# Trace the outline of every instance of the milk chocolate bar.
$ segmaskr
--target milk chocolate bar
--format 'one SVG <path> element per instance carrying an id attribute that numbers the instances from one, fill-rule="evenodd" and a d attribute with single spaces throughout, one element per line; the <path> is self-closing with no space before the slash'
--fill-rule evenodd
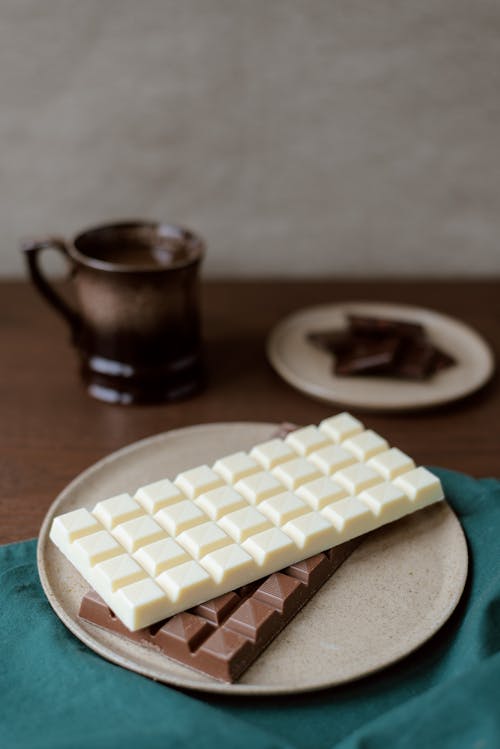
<path id="1" fill-rule="evenodd" d="M 98 626 L 160 651 L 171 659 L 216 679 L 228 682 L 236 681 L 345 560 L 358 544 L 360 540 L 353 540 L 326 552 L 296 563 L 287 568 L 264 579 L 201 604 L 190 611 L 176 614 L 171 618 L 134 632 L 127 629 L 95 591 L 88 592 L 82 599 L 79 616 Z"/>
<path id="2" fill-rule="evenodd" d="M 136 631 L 362 535 L 443 498 L 443 492 L 439 479 L 399 450 L 390 448 L 387 441 L 346 412 L 292 432 L 283 439 L 276 438 L 255 446 L 249 453 L 241 451 L 218 459 L 212 466 L 202 465 L 182 472 L 172 481 L 166 478 L 139 488 L 133 497 L 126 493 L 98 501 L 91 513 L 84 507 L 54 518 L 49 537 L 129 630 Z"/>

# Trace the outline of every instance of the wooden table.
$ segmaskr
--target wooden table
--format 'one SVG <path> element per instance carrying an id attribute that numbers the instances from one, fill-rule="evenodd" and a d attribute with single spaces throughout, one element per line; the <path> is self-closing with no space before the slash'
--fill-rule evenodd
<path id="1" fill-rule="evenodd" d="M 76 358 L 68 342 L 69 335 L 63 324 L 27 283 L 0 283 L 1 368 L 0 381 L 0 543 L 35 537 L 47 508 L 64 486 L 83 469 L 110 452 L 140 438 L 173 428 L 204 422 L 243 420 L 280 422 L 315 423 L 335 411 L 334 407 L 313 401 L 282 382 L 265 360 L 265 338 L 271 327 L 288 312 L 313 304 L 345 300 L 392 301 L 425 305 L 463 319 L 483 334 L 498 352 L 500 348 L 500 282 L 329 282 L 215 282 L 204 285 L 204 332 L 210 376 L 209 386 L 203 394 L 173 405 L 130 407 L 104 405 L 87 397 L 78 380 Z M 477 475 L 498 475 L 500 471 L 500 391 L 497 377 L 480 392 L 460 402 L 433 411 L 393 415 L 366 415 L 365 421 L 424 464 L 440 465 Z"/>

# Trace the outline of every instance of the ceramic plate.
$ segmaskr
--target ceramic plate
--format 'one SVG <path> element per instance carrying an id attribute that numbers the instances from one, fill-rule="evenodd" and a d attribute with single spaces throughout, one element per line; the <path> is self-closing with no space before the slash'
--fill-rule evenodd
<path id="1" fill-rule="evenodd" d="M 485 341 L 472 329 L 460 321 L 431 310 L 412 306 L 378 303 L 351 302 L 312 307 L 297 312 L 281 321 L 271 332 L 267 346 L 268 357 L 275 370 L 292 386 L 320 400 L 365 409 L 382 411 L 416 409 L 439 405 L 464 397 L 481 387 L 492 375 L 494 368 L 493 354 Z M 306 338 L 307 332 L 345 328 L 348 313 L 362 314 L 406 320 L 423 324 L 432 341 L 456 359 L 455 365 L 438 373 L 425 382 L 399 380 L 392 378 L 334 376 L 332 356 L 313 345 Z"/>
<path id="2" fill-rule="evenodd" d="M 236 695 L 266 695 L 314 690 L 346 682 L 378 670 L 410 653 L 435 633 L 449 617 L 461 596 L 467 573 L 467 549 L 461 526 L 449 506 L 444 501 L 390 525 L 368 537 L 235 685 L 219 683 L 173 662 L 163 655 L 78 619 L 79 602 L 89 587 L 72 566 L 49 540 L 48 535 L 53 517 L 81 506 L 91 509 L 98 500 L 125 491 L 134 492 L 137 487 L 205 462 L 210 464 L 218 457 L 269 439 L 277 427 L 271 424 L 253 423 L 230 423 L 196 426 L 169 432 L 135 443 L 103 459 L 76 478 L 53 503 L 41 528 L 38 549 L 38 565 L 42 585 L 55 612 L 70 630 L 91 649 L 110 661 L 159 681 L 185 688 Z"/>

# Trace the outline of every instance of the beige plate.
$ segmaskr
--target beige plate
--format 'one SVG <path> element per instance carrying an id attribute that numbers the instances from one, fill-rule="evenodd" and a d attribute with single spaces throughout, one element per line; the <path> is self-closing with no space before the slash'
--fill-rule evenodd
<path id="1" fill-rule="evenodd" d="M 366 409 L 382 411 L 424 408 L 443 404 L 465 396 L 480 388 L 492 375 L 494 368 L 493 354 L 484 339 L 464 323 L 434 311 L 417 307 L 384 303 L 349 302 L 308 308 L 297 312 L 281 321 L 271 332 L 267 345 L 269 360 L 278 373 L 292 386 L 320 400 Z M 332 356 L 311 344 L 306 338 L 307 332 L 345 327 L 347 313 L 355 313 L 407 320 L 423 324 L 433 342 L 456 359 L 456 365 L 436 374 L 426 382 L 405 381 L 392 378 L 368 377 L 338 377 L 333 374 Z"/>
<path id="2" fill-rule="evenodd" d="M 463 590 L 467 572 L 467 549 L 461 526 L 446 502 L 430 507 L 381 530 L 365 541 L 247 672 L 238 684 L 228 685 L 217 682 L 177 664 L 160 654 L 82 621 L 77 618 L 79 603 L 88 586 L 47 537 L 53 516 L 81 506 L 90 508 L 101 498 L 125 491 L 135 491 L 136 487 L 186 469 L 270 438 L 276 427 L 270 424 L 231 423 L 196 426 L 169 432 L 135 443 L 103 459 L 76 478 L 59 496 L 50 508 L 41 529 L 38 548 L 38 566 L 42 585 L 55 612 L 74 634 L 96 652 L 113 662 L 157 680 L 185 688 L 231 694 L 274 694 L 314 690 L 352 680 L 386 666 L 414 650 L 440 628 L 455 608 Z"/>

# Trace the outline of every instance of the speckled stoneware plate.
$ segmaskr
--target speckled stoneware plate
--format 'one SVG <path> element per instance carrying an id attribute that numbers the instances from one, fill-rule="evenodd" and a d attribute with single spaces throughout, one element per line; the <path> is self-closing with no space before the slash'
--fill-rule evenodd
<path id="1" fill-rule="evenodd" d="M 301 310 L 285 318 L 272 330 L 267 343 L 268 358 L 275 369 L 287 382 L 299 390 L 319 400 L 370 410 L 385 411 L 417 409 L 440 405 L 469 395 L 487 382 L 494 370 L 494 359 L 491 349 L 481 336 L 462 322 L 432 310 L 413 306 L 382 303 L 351 302 L 312 307 Z M 336 376 L 333 371 L 333 358 L 329 353 L 319 349 L 308 341 L 306 336 L 309 332 L 345 328 L 346 315 L 352 313 L 406 320 L 423 324 L 432 342 L 456 358 L 456 364 L 436 374 L 424 382 L 399 380 L 394 378 Z"/>
<path id="2" fill-rule="evenodd" d="M 459 601 L 467 575 L 467 547 L 460 524 L 449 506 L 443 501 L 378 531 L 365 540 L 344 564 L 242 677 L 239 683 L 229 685 L 217 682 L 175 663 L 164 656 L 78 619 L 79 602 L 89 586 L 49 540 L 48 534 L 53 517 L 81 506 L 91 509 L 98 500 L 125 491 L 133 492 L 141 485 L 165 477 L 173 477 L 180 471 L 204 462 L 211 463 L 218 457 L 269 439 L 276 429 L 276 425 L 257 423 L 229 423 L 195 426 L 168 432 L 130 445 L 100 461 L 76 478 L 53 503 L 41 528 L 38 549 L 38 565 L 42 585 L 55 612 L 70 630 L 93 650 L 114 663 L 168 684 L 203 691 L 239 695 L 266 695 L 314 690 L 346 682 L 383 668 L 411 652 L 434 634 L 448 618 Z"/>

